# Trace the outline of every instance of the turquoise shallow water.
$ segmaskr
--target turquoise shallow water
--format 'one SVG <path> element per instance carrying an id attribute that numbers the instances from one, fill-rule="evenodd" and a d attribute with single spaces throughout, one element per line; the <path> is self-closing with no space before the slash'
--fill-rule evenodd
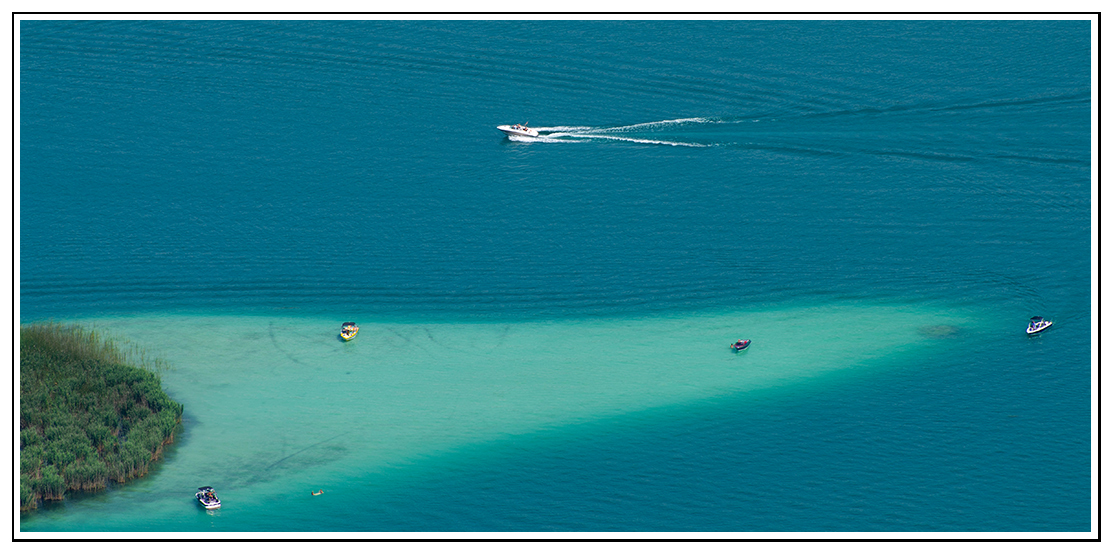
<path id="1" fill-rule="evenodd" d="M 162 375 L 166 390 L 189 407 L 185 416 L 187 430 L 155 477 L 110 492 L 120 507 L 111 523 L 72 523 L 80 529 L 192 531 L 199 521 L 220 532 L 249 529 L 313 531 L 337 525 L 338 514 L 355 515 L 366 509 L 360 501 L 397 496 L 396 473 L 404 482 L 430 480 L 445 463 L 481 468 L 504 452 L 544 453 L 547 443 L 597 429 L 603 421 L 620 432 L 654 427 L 663 414 L 709 412 L 708 406 L 721 405 L 728 415 L 780 390 L 803 390 L 871 378 L 875 365 L 898 369 L 929 357 L 948 343 L 968 344 L 986 338 L 993 319 L 943 308 L 849 303 L 734 313 L 631 318 L 484 323 L 433 323 L 379 322 L 367 317 L 357 338 L 348 344 L 337 338 L 335 319 L 286 317 L 173 315 L 132 316 L 79 322 L 156 344 L 175 369 Z M 196 520 L 198 508 L 181 501 L 199 475 L 220 485 L 226 501 L 216 521 Z M 294 523 L 284 516 L 318 507 L 332 517 Z M 754 341 L 754 348 L 735 354 L 727 345 L 741 332 Z M 355 517 L 339 529 L 359 531 L 381 529 Z M 546 481 L 555 479 L 569 470 L 555 464 Z M 448 522 L 446 530 L 469 529 L 469 522 Z M 534 520 L 542 517 L 527 510 L 512 519 Z M 312 499 L 307 492 L 325 488 L 330 496 Z M 522 479 L 520 472 L 508 468 L 508 479 Z M 705 523 L 717 530 L 726 523 L 711 521 Z M 566 519 L 581 519 L 574 507 Z"/>
<path id="2" fill-rule="evenodd" d="M 163 384 L 185 407 L 186 429 L 153 475 L 94 496 L 77 496 L 20 518 L 20 532 L 420 532 L 424 531 L 1083 532 L 1091 530 L 1091 273 L 1090 32 L 1088 22 L 26 22 L 20 22 L 20 321 L 68 320 L 107 329 L 171 363 Z M 528 121 L 542 133 L 538 140 L 506 140 L 494 126 Z M 207 514 L 190 493 L 203 484 L 218 488 L 225 508 Z M 1039 338 L 1024 337 L 1024 325 L 1036 313 L 1057 323 Z M 339 323 L 360 322 L 357 340 L 339 341 Z M 752 349 L 735 355 L 726 346 L 744 336 Z"/>

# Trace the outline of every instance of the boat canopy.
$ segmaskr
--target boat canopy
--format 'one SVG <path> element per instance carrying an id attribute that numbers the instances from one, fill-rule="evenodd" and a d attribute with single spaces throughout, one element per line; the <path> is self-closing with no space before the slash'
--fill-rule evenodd
<path id="1" fill-rule="evenodd" d="M 199 491 L 211 491 L 213 488 L 210 486 L 199 487 Z"/>
<path id="2" fill-rule="evenodd" d="M 1043 320 L 1043 317 L 1039 316 L 1033 316 L 1031 319 L 1031 321 L 1037 322 Z"/>
<path id="3" fill-rule="evenodd" d="M 345 322 L 341 325 L 346 326 L 352 326 L 357 325 L 353 322 Z"/>

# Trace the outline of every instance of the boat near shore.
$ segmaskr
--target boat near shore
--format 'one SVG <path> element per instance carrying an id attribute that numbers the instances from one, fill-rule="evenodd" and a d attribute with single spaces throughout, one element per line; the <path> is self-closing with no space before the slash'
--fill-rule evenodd
<path id="1" fill-rule="evenodd" d="M 343 322 L 340 334 L 341 338 L 346 342 L 351 340 L 355 337 L 359 330 L 359 327 L 353 322 Z"/>
<path id="2" fill-rule="evenodd" d="M 745 350 L 750 346 L 751 340 L 748 339 L 744 340 L 740 339 L 731 345 L 732 350 L 736 352 L 736 353 Z"/>
<path id="3" fill-rule="evenodd" d="M 218 509 L 221 507 L 221 503 L 212 487 L 208 486 L 204 486 L 199 489 L 195 496 L 201 505 L 206 509 Z"/>

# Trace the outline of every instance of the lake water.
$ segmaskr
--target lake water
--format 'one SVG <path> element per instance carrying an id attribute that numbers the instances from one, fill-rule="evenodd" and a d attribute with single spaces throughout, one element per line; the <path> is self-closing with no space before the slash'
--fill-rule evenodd
<path id="1" fill-rule="evenodd" d="M 184 432 L 149 477 L 19 516 L 19 532 L 1094 532 L 1093 373 L 1091 21 L 20 21 L 19 26 L 19 320 L 78 322 L 123 337 L 170 363 L 163 387 L 185 406 Z M 224 508 L 209 513 L 196 506 L 193 490 L 216 487 Z M 529 122 L 540 138 L 511 141 L 494 127 Z M 1056 322 L 1038 338 L 1023 333 L 1030 315 Z M 362 326 L 355 341 L 338 339 L 341 321 Z M 737 355 L 727 345 L 742 337 L 753 345 Z"/>

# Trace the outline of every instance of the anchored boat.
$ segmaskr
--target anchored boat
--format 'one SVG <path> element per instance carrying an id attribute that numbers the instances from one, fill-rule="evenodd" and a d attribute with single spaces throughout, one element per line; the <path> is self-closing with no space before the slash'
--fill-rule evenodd
<path id="1" fill-rule="evenodd" d="M 356 336 L 360 328 L 353 322 L 346 322 L 342 324 L 341 337 L 344 341 L 349 341 Z"/>
<path id="2" fill-rule="evenodd" d="M 741 339 L 731 345 L 731 348 L 736 352 L 746 350 L 749 346 L 752 341 L 748 339 L 744 340 Z"/>
<path id="3" fill-rule="evenodd" d="M 207 509 L 218 509 L 221 507 L 221 503 L 212 487 L 208 486 L 199 488 L 195 496 L 202 506 Z"/>
<path id="4" fill-rule="evenodd" d="M 1027 329 L 1027 334 L 1034 335 L 1046 329 L 1052 325 L 1051 321 L 1046 320 L 1039 316 L 1033 316 L 1031 319 Z"/>

